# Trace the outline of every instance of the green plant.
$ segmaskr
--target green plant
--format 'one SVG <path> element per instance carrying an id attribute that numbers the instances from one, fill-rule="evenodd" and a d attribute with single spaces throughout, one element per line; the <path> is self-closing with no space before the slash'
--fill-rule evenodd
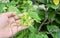
<path id="1" fill-rule="evenodd" d="M 4 3 L 3 4 L 0 0 L 0 13 L 7 12 L 16 12 L 16 15 L 21 14 L 23 15 L 20 17 L 20 25 L 26 25 L 30 27 L 26 29 L 19 32 L 15 35 L 12 37 L 17 38 L 60 38 L 60 25 L 59 27 L 60 23 L 60 17 L 59 19 L 60 13 L 60 0 L 32 0 L 34 1 L 30 0 L 11 0 L 10 2 Z M 13 10 L 12 11 L 12 9 L 13 9 Z M 27 18 L 28 18 L 28 19 L 27 20 Z"/>

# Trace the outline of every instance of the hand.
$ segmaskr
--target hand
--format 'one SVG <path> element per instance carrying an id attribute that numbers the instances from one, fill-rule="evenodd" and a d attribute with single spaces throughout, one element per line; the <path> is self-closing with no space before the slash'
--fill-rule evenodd
<path id="1" fill-rule="evenodd" d="M 2 14 L 0 16 L 0 38 L 7 38 L 15 34 L 19 31 L 23 30 L 24 29 L 28 27 L 26 26 L 21 26 L 17 27 L 17 26 L 19 23 L 19 19 L 15 14 L 14 12 L 10 12 Z"/>

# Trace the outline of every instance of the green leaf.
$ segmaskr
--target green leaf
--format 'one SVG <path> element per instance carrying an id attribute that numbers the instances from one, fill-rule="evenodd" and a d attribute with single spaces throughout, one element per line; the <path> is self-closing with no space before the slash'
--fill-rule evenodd
<path id="1" fill-rule="evenodd" d="M 56 16 L 55 12 L 49 12 L 49 18 L 52 22 L 53 21 L 55 20 L 55 16 Z"/>
<path id="2" fill-rule="evenodd" d="M 47 25 L 47 30 L 50 32 L 56 31 L 60 29 L 55 25 Z"/>
<path id="3" fill-rule="evenodd" d="M 56 32 L 55 32 L 51 34 L 53 37 L 54 38 L 60 38 L 60 31 Z"/>
<path id="4" fill-rule="evenodd" d="M 60 24 L 60 18 L 58 17 L 54 20 L 59 24 Z"/>
<path id="5" fill-rule="evenodd" d="M 34 12 L 30 12 L 29 14 L 35 21 L 40 23 L 41 20 L 39 16 L 38 17 L 38 13 Z"/>
<path id="6" fill-rule="evenodd" d="M 48 4 L 45 6 L 55 9 L 59 8 L 59 5 Z"/>
<path id="7" fill-rule="evenodd" d="M 30 33 L 29 36 L 29 38 L 36 38 L 36 34 L 32 33 Z"/>
<path id="8" fill-rule="evenodd" d="M 25 38 L 26 37 L 27 38 L 28 34 L 28 29 L 27 29 L 20 31 L 15 34 L 14 37 L 15 38 Z"/>
<path id="9" fill-rule="evenodd" d="M 45 11 L 43 10 L 38 9 L 38 12 L 37 12 L 39 16 L 41 19 L 42 20 L 46 19 L 45 18 Z"/>
<path id="10" fill-rule="evenodd" d="M 29 30 L 31 33 L 36 33 L 37 30 L 35 30 L 37 29 L 32 26 L 31 27 L 30 25 Z"/>
<path id="11" fill-rule="evenodd" d="M 49 26 L 48 24 L 47 28 L 49 32 L 52 32 L 51 34 L 53 38 L 60 38 L 60 32 L 58 27 L 54 25 Z M 53 31 L 54 31 L 55 32 L 53 32 Z"/>
<path id="12" fill-rule="evenodd" d="M 45 3 L 47 1 L 45 0 L 36 0 L 40 3 L 41 1 L 41 3 Z"/>
<path id="13" fill-rule="evenodd" d="M 11 4 L 15 6 L 15 5 L 19 3 L 14 0 L 12 0 L 11 3 Z"/>
<path id="14" fill-rule="evenodd" d="M 38 34 L 31 33 L 29 36 L 29 38 L 48 38 L 48 37 L 45 33 L 41 32 Z"/>
<path id="15" fill-rule="evenodd" d="M 4 10 L 5 4 L 1 3 L 0 3 L 0 13 L 4 12 Z"/>
<path id="16" fill-rule="evenodd" d="M 44 32 L 40 32 L 39 35 L 41 38 L 48 38 L 47 34 Z"/>
<path id="17" fill-rule="evenodd" d="M 18 15 L 20 12 L 18 8 L 14 6 L 10 6 L 8 9 L 9 12 L 16 12 Z"/>

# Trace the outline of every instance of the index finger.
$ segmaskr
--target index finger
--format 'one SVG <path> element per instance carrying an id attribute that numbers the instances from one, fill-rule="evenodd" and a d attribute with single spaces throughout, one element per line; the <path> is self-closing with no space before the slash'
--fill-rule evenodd
<path id="1" fill-rule="evenodd" d="M 14 12 L 8 12 L 5 14 L 9 17 L 15 16 L 17 14 Z"/>

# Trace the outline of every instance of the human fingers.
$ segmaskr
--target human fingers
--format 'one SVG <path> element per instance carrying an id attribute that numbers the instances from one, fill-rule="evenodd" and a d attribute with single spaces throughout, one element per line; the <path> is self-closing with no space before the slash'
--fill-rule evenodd
<path id="1" fill-rule="evenodd" d="M 15 15 L 14 18 L 15 20 L 19 20 L 20 18 L 23 14 L 17 14 L 19 15 Z"/>
<path id="2" fill-rule="evenodd" d="M 13 26 L 12 29 L 13 35 L 14 35 L 18 32 L 20 31 L 28 28 L 27 26 L 22 26 L 16 27 L 18 26 Z M 12 35 L 11 34 L 11 36 L 12 36 Z"/>
<path id="3" fill-rule="evenodd" d="M 16 14 L 15 12 L 8 12 L 4 14 L 7 16 L 10 17 L 17 15 Z"/>
<path id="4" fill-rule="evenodd" d="M 15 26 L 21 26 L 20 23 L 19 19 L 18 21 L 17 19 L 15 22 L 10 25 Z"/>
<path id="5" fill-rule="evenodd" d="M 14 16 L 14 19 L 17 20 L 20 18 L 18 16 Z"/>
<path id="6" fill-rule="evenodd" d="M 10 18 L 9 18 L 8 22 L 9 20 L 9 24 L 15 23 L 15 19 L 12 17 Z"/>

